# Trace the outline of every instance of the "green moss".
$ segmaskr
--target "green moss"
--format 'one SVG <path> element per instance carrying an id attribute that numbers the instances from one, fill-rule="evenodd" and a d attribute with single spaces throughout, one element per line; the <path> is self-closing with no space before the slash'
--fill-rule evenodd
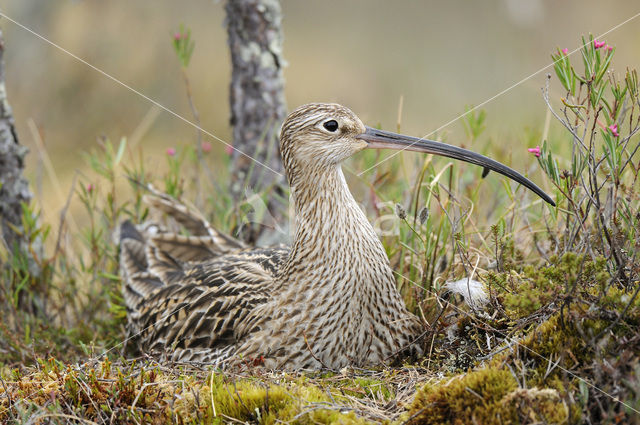
<path id="1" fill-rule="evenodd" d="M 509 370 L 496 366 L 488 366 L 469 373 L 427 385 L 418 391 L 407 415 L 410 423 L 437 424 L 463 424 L 474 423 L 491 424 L 543 422 L 548 423 L 564 423 L 568 417 L 567 409 L 556 391 L 549 389 L 520 389 Z"/>
<path id="2" fill-rule="evenodd" d="M 525 265 L 519 272 L 513 269 L 504 273 L 487 273 L 488 286 L 498 298 L 503 307 L 505 312 L 511 319 L 516 320 L 532 315 L 558 300 L 561 296 L 569 294 L 578 295 L 583 292 L 593 294 L 603 289 L 610 278 L 609 274 L 606 269 L 606 260 L 599 258 L 594 261 L 585 259 L 584 256 L 573 253 L 568 253 L 560 257 L 551 257 L 549 263 L 542 267 L 531 265 Z"/>
<path id="3" fill-rule="evenodd" d="M 625 320 L 628 324 L 639 325 L 640 323 L 640 296 L 636 296 L 632 303 L 631 301 L 633 293 L 617 288 L 611 288 L 600 298 L 599 303 L 602 307 L 611 311 L 621 311 L 629 306 L 625 315 Z"/>
<path id="4" fill-rule="evenodd" d="M 611 338 L 603 339 L 598 345 L 594 344 L 593 339 L 611 325 L 610 320 L 589 318 L 585 313 L 575 310 L 571 310 L 564 317 L 557 313 L 525 337 L 519 345 L 523 348 L 503 356 L 504 360 L 512 360 L 517 357 L 518 361 L 525 362 L 528 366 L 528 384 L 533 385 L 549 385 L 559 374 L 564 376 L 566 370 L 575 370 L 591 363 L 597 358 L 616 351 L 615 339 Z M 621 322 L 614 330 L 618 337 L 633 337 L 635 331 L 627 328 L 629 322 Z M 631 314 L 629 318 L 637 323 L 638 311 L 638 304 L 636 302 L 635 317 Z M 617 301 L 621 302 L 620 291 L 615 290 L 618 296 Z M 554 368 L 548 363 L 553 358 Z"/>
<path id="5" fill-rule="evenodd" d="M 610 277 L 603 259 L 589 260 L 573 253 L 554 259 L 545 267 L 525 266 L 519 271 L 491 274 L 489 280 L 492 293 L 502 305 L 509 324 L 507 328 L 493 333 L 500 341 L 507 333 L 515 335 L 508 329 L 518 327 L 524 336 L 515 344 L 475 371 L 426 385 L 419 391 L 405 418 L 414 423 L 488 423 L 575 423 L 585 418 L 596 422 L 608 417 L 628 418 L 630 413 L 618 402 L 584 384 L 580 377 L 610 393 L 616 393 L 626 383 L 635 382 L 638 369 L 637 356 L 640 345 L 637 335 L 640 324 L 640 296 L 632 301 L 633 292 L 609 285 Z M 627 404 L 634 406 L 638 388 L 633 386 L 625 392 Z M 608 370 L 612 372 L 594 374 L 593 370 Z M 475 333 L 470 332 L 466 339 L 472 338 Z M 468 318 L 458 324 L 470 323 Z"/>
<path id="6" fill-rule="evenodd" d="M 588 304 L 575 302 L 569 305 L 565 311 L 556 313 L 538 326 L 520 341 L 517 348 L 494 359 L 511 365 L 514 370 L 524 370 L 523 374 L 527 387 L 551 388 L 561 394 L 572 394 L 571 398 L 580 402 L 571 404 L 570 416 L 573 422 L 585 414 L 592 418 L 599 418 L 603 411 L 622 417 L 631 414 L 619 402 L 597 391 L 589 393 L 590 386 L 578 377 L 591 376 L 586 380 L 609 394 L 618 391 L 622 382 L 631 383 L 637 379 L 637 353 L 640 348 L 640 342 L 637 338 L 640 321 L 640 298 L 630 304 L 632 294 L 617 288 L 611 288 L 598 299 L 598 310 Z M 632 385 L 622 392 L 628 397 L 627 404 L 634 404 L 639 388 Z M 591 283 L 599 286 L 598 269 L 594 266 Z M 611 372 L 591 374 L 594 369 L 600 371 L 608 370 Z M 624 308 L 628 308 L 624 316 L 618 316 Z M 625 396 L 620 395 L 620 400 L 625 400 Z"/>
<path id="7" fill-rule="evenodd" d="M 308 383 L 301 379 L 287 385 L 266 384 L 257 380 L 242 380 L 234 382 L 228 382 L 220 375 L 214 375 L 212 382 L 213 386 L 206 385 L 201 388 L 201 396 L 214 401 L 217 419 L 221 423 L 225 422 L 225 418 L 231 418 L 241 421 L 248 421 L 266 424 L 274 424 L 277 420 L 288 421 L 296 419 L 299 423 L 314 422 L 326 423 L 329 418 L 336 418 L 341 415 L 351 423 L 358 423 L 354 415 L 344 415 L 339 412 L 332 412 L 322 409 L 323 405 L 328 407 L 330 400 L 328 395 L 315 386 Z"/>
<path id="8" fill-rule="evenodd" d="M 24 375 L 16 370 L 11 373 L 12 379 L 4 387 L 0 386 L 0 423 L 20 422 L 45 407 L 55 406 L 56 412 L 102 422 L 106 417 L 121 422 L 162 423 L 226 423 L 233 421 L 266 424 L 274 424 L 280 421 L 298 424 L 339 423 L 344 424 L 364 424 L 369 422 L 355 414 L 338 388 L 322 388 L 303 376 L 294 378 L 282 375 L 274 384 L 272 377 L 232 379 L 218 373 L 211 374 L 175 372 L 167 372 L 133 363 L 123 366 L 113 366 L 108 361 L 92 366 L 72 367 L 51 359 L 39 361 L 39 370 Z M 8 400 L 22 400 L 19 405 Z"/>
<path id="9" fill-rule="evenodd" d="M 524 255 L 522 251 L 517 248 L 512 237 L 503 237 L 499 244 L 500 248 L 500 261 L 502 268 L 506 271 L 517 271 L 521 269 L 522 263 L 524 259 Z"/>
<path id="10" fill-rule="evenodd" d="M 388 384 L 388 383 L 383 380 L 379 379 L 367 378 L 354 378 L 353 381 L 354 386 L 358 389 L 356 396 L 362 397 L 366 395 L 373 395 L 378 398 L 389 399 L 393 397 L 394 395 L 393 391 Z"/>

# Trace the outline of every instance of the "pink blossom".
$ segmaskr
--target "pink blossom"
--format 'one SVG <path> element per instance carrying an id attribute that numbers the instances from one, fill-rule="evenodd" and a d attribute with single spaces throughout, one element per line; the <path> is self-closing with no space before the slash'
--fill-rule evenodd
<path id="1" fill-rule="evenodd" d="M 94 189 L 94 185 L 91 183 L 89 183 L 88 185 L 87 183 L 86 190 L 88 193 L 92 193 L 93 189 Z"/>
<path id="2" fill-rule="evenodd" d="M 598 49 L 605 46 L 606 44 L 607 43 L 603 41 L 599 41 L 594 39 L 593 44 L 595 49 Z"/>
<path id="3" fill-rule="evenodd" d="M 173 157 L 176 153 L 176 149 L 171 147 L 166 149 L 166 154 L 169 156 Z"/>
<path id="4" fill-rule="evenodd" d="M 234 149 L 231 145 L 227 144 L 225 147 L 225 152 L 228 154 L 226 155 L 231 155 L 233 153 Z"/>
<path id="5" fill-rule="evenodd" d="M 611 52 L 613 49 L 613 47 L 609 45 L 606 45 L 605 48 L 608 52 Z"/>
<path id="6" fill-rule="evenodd" d="M 203 152 L 207 153 L 211 151 L 212 147 L 212 145 L 210 142 L 204 141 L 201 144 L 201 148 Z"/>
<path id="7" fill-rule="evenodd" d="M 176 32 L 173 37 L 175 41 L 179 41 L 185 36 L 182 33 L 178 32 Z"/>
<path id="8" fill-rule="evenodd" d="M 568 53 L 568 48 L 563 48 L 561 51 L 563 55 L 567 55 Z"/>
<path id="9" fill-rule="evenodd" d="M 608 128 L 611 132 L 614 137 L 619 137 L 618 128 L 617 124 L 613 124 L 609 126 L 608 127 Z"/>
<path id="10" fill-rule="evenodd" d="M 533 154 L 537 157 L 540 157 L 541 154 L 541 150 L 539 146 L 534 147 L 536 148 L 527 148 L 528 152 Z"/>

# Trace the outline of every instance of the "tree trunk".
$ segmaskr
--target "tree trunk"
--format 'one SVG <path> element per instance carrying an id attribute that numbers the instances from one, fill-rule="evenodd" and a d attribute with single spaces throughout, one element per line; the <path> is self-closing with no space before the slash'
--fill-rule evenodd
<path id="1" fill-rule="evenodd" d="M 0 242 L 10 254 L 17 252 L 26 253 L 30 259 L 29 270 L 32 275 L 39 275 L 39 269 L 36 261 L 33 261 L 32 254 L 39 255 L 42 249 L 39 240 L 34 243 L 29 241 L 29 235 L 25 235 L 22 223 L 22 204 L 28 204 L 33 196 L 29 188 L 27 180 L 23 177 L 24 159 L 28 149 L 18 143 L 18 138 L 15 130 L 12 110 L 8 102 L 5 83 L 4 50 L 5 46 L 1 30 L 0 33 L 0 227 Z"/>
<path id="2" fill-rule="evenodd" d="M 249 193 L 257 193 L 274 185 L 278 191 L 284 179 L 273 171 L 283 174 L 279 151 L 278 131 L 286 115 L 286 105 L 283 91 L 284 89 L 282 46 L 283 38 L 281 27 L 282 14 L 278 0 L 228 0 L 226 4 L 226 23 L 232 63 L 232 76 L 230 88 L 231 123 L 233 130 L 233 147 L 271 168 L 270 170 L 237 151 L 232 152 L 231 185 L 231 192 L 236 199 L 241 199 Z M 281 218 L 284 207 L 271 200 L 267 205 L 277 220 Z"/>

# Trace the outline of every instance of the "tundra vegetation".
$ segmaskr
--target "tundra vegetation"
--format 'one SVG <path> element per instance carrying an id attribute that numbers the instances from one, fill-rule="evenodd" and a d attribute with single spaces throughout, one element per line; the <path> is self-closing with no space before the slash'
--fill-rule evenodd
<path id="1" fill-rule="evenodd" d="M 148 183 L 182 200 L 200 200 L 198 206 L 216 227 L 239 236 L 249 222 L 268 223 L 264 206 L 273 198 L 287 195 L 269 188 L 238 201 L 206 167 L 211 143 L 201 139 L 166 151 L 166 167 L 149 166 L 139 148 L 131 148 L 125 140 L 101 140 L 98 148 L 85 154 L 90 171 L 80 176 L 68 194 L 82 203 L 87 225 L 77 229 L 64 214 L 57 223 L 42 223 L 33 204 L 24 204 L 23 227 L 28 240 L 48 242 L 46 254 L 36 255 L 40 273 L 31 275 L 29 264 L 36 250 L 1 251 L 0 312 L 0 423 L 224 423 L 228 422 L 275 423 L 640 423 L 640 261 L 640 196 L 638 192 L 640 105 L 637 71 L 613 69 L 614 48 L 589 36 L 575 53 L 559 48 L 552 56 L 554 70 L 542 92 L 549 114 L 559 125 L 527 132 L 509 148 L 529 158 L 528 173 L 543 183 L 559 205 L 552 207 L 502 178 L 481 178 L 481 170 L 429 156 L 398 155 L 361 175 L 381 159 L 377 152 L 363 152 L 344 167 L 367 212 L 379 228 L 406 304 L 428 324 L 428 349 L 424 357 L 373 369 L 287 373 L 251 367 L 241 372 L 211 370 L 209 366 L 161 364 L 151 357 L 134 357 L 126 343 L 125 320 L 114 232 L 124 218 L 140 223 L 150 216 L 141 198 Z M 448 294 L 443 283 L 469 276 L 483 282 L 490 299 L 481 311 Z M 470 144 L 484 137 L 485 112 L 470 108 L 463 121 Z M 193 48 L 189 38 L 177 38 L 174 46 L 185 68 Z M 562 99 L 551 99 L 549 83 L 562 86 Z M 494 144 L 490 156 L 509 155 Z"/>

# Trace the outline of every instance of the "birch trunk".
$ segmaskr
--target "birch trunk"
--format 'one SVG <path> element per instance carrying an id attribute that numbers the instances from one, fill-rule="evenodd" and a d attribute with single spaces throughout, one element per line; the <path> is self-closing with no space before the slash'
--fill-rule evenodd
<path id="1" fill-rule="evenodd" d="M 29 235 L 25 235 L 22 223 L 22 205 L 30 202 L 33 196 L 29 188 L 28 181 L 23 177 L 24 159 L 29 149 L 19 143 L 14 124 L 12 110 L 8 102 L 5 81 L 4 53 L 5 47 L 1 30 L 0 32 L 0 242 L 10 255 L 18 251 L 26 254 L 30 257 L 29 266 L 31 275 L 39 275 L 39 270 L 32 256 L 41 254 L 42 247 L 39 241 L 29 242 Z"/>
<path id="2" fill-rule="evenodd" d="M 236 199 L 244 199 L 248 194 L 257 193 L 272 187 L 279 191 L 285 179 L 274 172 L 283 173 L 279 152 L 278 132 L 286 114 L 286 104 L 284 96 L 283 59 L 282 52 L 283 36 L 281 26 L 282 16 L 279 2 L 275 0 L 228 0 L 226 4 L 226 24 L 232 64 L 232 73 L 230 89 L 231 124 L 233 128 L 233 147 L 273 169 L 270 170 L 237 151 L 232 152 L 231 181 L 231 192 Z M 282 218 L 284 207 L 271 200 L 268 204 L 271 213 L 277 221 Z"/>

